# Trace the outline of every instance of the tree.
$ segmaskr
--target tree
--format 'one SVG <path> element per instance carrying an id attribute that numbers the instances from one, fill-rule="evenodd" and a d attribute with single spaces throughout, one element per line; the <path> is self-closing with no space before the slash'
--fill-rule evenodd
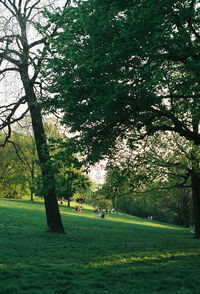
<path id="1" fill-rule="evenodd" d="M 70 206 L 70 202 L 71 198 L 76 194 L 74 193 L 82 192 L 89 188 L 90 184 L 88 177 L 80 170 L 73 167 L 67 169 L 64 173 L 60 172 L 57 176 L 57 194 L 59 198 L 63 198 L 68 201 L 68 206 Z"/>
<path id="2" fill-rule="evenodd" d="M 52 45 L 57 55 L 49 59 L 48 70 L 54 73 L 49 80 L 51 84 L 49 91 L 54 93 L 54 99 L 48 101 L 61 108 L 65 114 L 63 121 L 71 127 L 71 131 L 78 131 L 82 149 L 94 160 L 101 158 L 103 154 L 109 154 L 116 143 L 116 138 L 131 138 L 135 141 L 137 137 L 143 138 L 147 135 L 152 135 L 159 131 L 168 131 L 177 133 L 188 141 L 193 143 L 192 181 L 195 227 L 195 237 L 200 238 L 200 193 L 199 148 L 200 141 L 199 126 L 199 108 L 200 104 L 199 85 L 199 66 L 200 62 L 199 47 L 200 38 L 199 31 L 199 8 L 198 1 L 192 0 L 169 0 L 165 1 L 159 0 L 153 1 L 143 0 L 138 2 L 116 0 L 110 1 L 91 0 L 91 1 L 77 1 L 79 7 L 69 7 L 61 19 L 58 14 L 51 17 L 51 22 L 58 23 L 62 27 Z"/>
<path id="3" fill-rule="evenodd" d="M 98 191 L 97 193 L 99 193 L 104 196 L 106 200 L 107 199 L 111 200 L 112 204 L 112 208 L 117 209 L 116 205 L 118 198 L 122 196 L 128 192 L 129 190 L 129 184 L 128 180 L 124 174 L 124 171 L 118 160 L 118 165 L 112 166 L 112 168 L 108 168 L 106 179 L 105 183 L 102 186 Z"/>
<path id="4" fill-rule="evenodd" d="M 156 219 L 169 222 L 175 222 L 183 225 L 188 226 L 193 222 L 190 217 L 191 215 L 190 202 L 191 190 L 191 144 L 188 144 L 186 140 L 177 135 L 167 133 L 156 133 L 155 135 L 136 142 L 128 141 L 128 147 L 126 142 L 118 144 L 110 160 L 108 160 L 107 167 L 108 171 L 105 183 L 102 188 L 102 193 L 108 198 L 116 197 L 115 201 L 117 208 L 125 212 L 144 217 L 151 215 Z"/>
<path id="5" fill-rule="evenodd" d="M 16 76 L 15 89 L 19 90 L 15 95 L 14 100 L 10 100 L 12 96 L 9 97 L 9 101 L 1 105 L 0 110 L 1 122 L 0 129 L 8 129 L 2 147 L 8 142 L 11 135 L 11 127 L 15 122 L 19 121 L 30 111 L 33 130 L 38 156 L 40 163 L 43 181 L 46 213 L 48 230 L 52 232 L 64 233 L 64 229 L 62 223 L 57 202 L 55 191 L 55 182 L 50 162 L 50 157 L 45 133 L 42 118 L 41 107 L 38 103 L 38 97 L 41 95 L 42 87 L 40 80 L 40 73 L 43 59 L 48 47 L 47 38 L 39 32 L 38 28 L 42 15 L 41 11 L 46 7 L 46 9 L 53 9 L 55 1 L 51 1 L 39 0 L 35 1 L 25 0 L 12 1 L 8 0 L 0 0 L 0 9 L 1 13 L 0 22 L 1 29 L 0 38 L 0 70 L 1 82 L 4 81 L 4 87 L 7 79 L 13 80 L 13 72 Z M 67 0 L 66 5 L 70 2 Z M 54 33 L 51 30 L 51 35 Z"/>
<path id="6" fill-rule="evenodd" d="M 126 183 L 126 190 L 133 191 L 145 188 L 155 181 L 159 181 L 162 189 L 170 189 L 176 187 L 187 188 L 191 187 L 192 159 L 192 144 L 177 134 L 166 132 L 158 132 L 152 136 L 148 136 L 141 140 L 135 142 L 131 139 L 121 143 L 119 142 L 107 164 L 108 168 L 116 169 L 116 168 L 120 170 L 120 176 Z"/>
<path id="7" fill-rule="evenodd" d="M 68 201 L 68 206 L 70 206 L 70 201 L 74 194 L 78 192 L 82 193 L 86 191 L 86 190 L 90 188 L 91 184 L 90 180 L 83 167 L 81 162 L 78 158 L 78 155 L 73 151 L 75 150 L 73 142 L 68 138 L 63 138 L 60 135 L 58 139 L 50 138 L 50 152 L 52 161 L 52 165 L 55 171 L 56 187 L 56 194 L 58 198 L 63 198 Z"/>
<path id="8" fill-rule="evenodd" d="M 11 136 L 9 140 L 11 142 L 5 146 L 1 151 L 1 156 L 0 163 L 2 168 L 0 178 L 0 188 L 2 197 L 20 198 L 29 194 L 30 194 L 32 202 L 36 183 L 35 182 L 36 175 L 39 173 L 39 167 L 37 163 L 38 159 L 36 152 L 35 143 L 32 135 L 27 132 L 22 131 L 22 129 L 14 128 Z M 3 134 L 0 137 L 0 141 L 3 142 L 5 138 Z"/>

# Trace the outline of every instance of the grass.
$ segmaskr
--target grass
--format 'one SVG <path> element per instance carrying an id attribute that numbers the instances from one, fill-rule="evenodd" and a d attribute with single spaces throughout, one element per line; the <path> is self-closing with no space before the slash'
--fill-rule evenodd
<path id="1" fill-rule="evenodd" d="M 36 202 L 9 200 L 0 199 L 0 294 L 7 294 L 91 294 L 110 294 L 147 293 L 151 294 L 158 293 L 183 294 L 200 293 L 200 240 L 195 240 L 190 230 L 180 227 L 142 219 L 131 216 L 106 215 L 106 219 L 99 219 L 89 206 L 80 213 L 74 212 L 73 208 L 61 207 L 62 218 L 66 231 L 66 235 L 45 233 L 46 221 L 43 203 Z"/>

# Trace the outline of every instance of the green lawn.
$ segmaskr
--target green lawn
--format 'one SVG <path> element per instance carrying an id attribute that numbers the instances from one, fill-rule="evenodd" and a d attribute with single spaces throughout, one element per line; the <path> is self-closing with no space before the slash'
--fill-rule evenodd
<path id="1" fill-rule="evenodd" d="M 200 293 L 200 240 L 194 239 L 190 230 L 179 227 L 146 220 L 130 216 L 106 215 L 106 219 L 99 219 L 93 211 L 87 207 L 80 213 L 74 212 L 73 208 L 61 207 L 62 218 L 67 235 L 45 233 L 46 221 L 43 203 L 24 201 L 6 200 L 0 199 L 0 294 L 63 294 L 77 294 L 81 293 L 90 294 L 110 293 L 115 294 L 165 293 L 176 294 Z"/>

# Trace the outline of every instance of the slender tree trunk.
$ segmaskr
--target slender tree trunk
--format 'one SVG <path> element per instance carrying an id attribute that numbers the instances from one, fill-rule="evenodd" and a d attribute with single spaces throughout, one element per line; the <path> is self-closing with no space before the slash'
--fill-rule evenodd
<path id="1" fill-rule="evenodd" d="M 33 187 L 35 187 L 35 165 L 33 159 L 31 162 L 31 201 L 34 201 L 34 196 Z"/>
<path id="2" fill-rule="evenodd" d="M 195 224 L 195 238 L 200 238 L 200 177 L 199 172 L 198 174 L 196 170 L 193 166 L 191 179 L 192 183 L 192 188 L 193 204 L 194 226 Z"/>
<path id="3" fill-rule="evenodd" d="M 47 143 L 44 129 L 43 124 L 40 106 L 36 103 L 36 99 L 34 91 L 32 86 L 25 82 L 24 86 L 27 99 L 27 102 L 29 106 L 33 129 L 36 146 L 41 168 L 43 183 L 46 214 L 47 221 L 48 231 L 53 232 L 64 233 L 64 230 L 59 210 L 57 199 L 55 192 L 55 180 L 53 175 Z"/>
<path id="4" fill-rule="evenodd" d="M 34 195 L 32 189 L 31 192 L 31 201 L 34 201 Z"/>
<path id="5" fill-rule="evenodd" d="M 183 193 L 183 195 L 181 205 L 181 213 L 183 221 L 183 224 L 184 226 L 189 228 L 190 224 L 190 213 L 189 196 L 189 191 L 187 190 L 186 189 Z"/>

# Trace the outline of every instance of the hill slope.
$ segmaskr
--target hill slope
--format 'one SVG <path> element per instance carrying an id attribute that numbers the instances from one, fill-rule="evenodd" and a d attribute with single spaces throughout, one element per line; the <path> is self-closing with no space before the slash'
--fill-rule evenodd
<path id="1" fill-rule="evenodd" d="M 46 221 L 43 203 L 0 199 L 0 284 L 1 294 L 59 294 L 64 293 L 77 294 L 81 293 L 94 294 L 107 293 L 111 294 L 146 293 L 188 293 L 200 293 L 200 281 L 199 277 L 200 259 L 200 240 L 194 239 L 190 230 L 175 226 L 153 222 L 130 216 L 106 215 L 106 219 L 99 219 L 92 210 L 84 210 L 80 213 L 74 212 L 73 208 L 61 207 L 62 218 L 67 235 L 45 233 Z"/>

